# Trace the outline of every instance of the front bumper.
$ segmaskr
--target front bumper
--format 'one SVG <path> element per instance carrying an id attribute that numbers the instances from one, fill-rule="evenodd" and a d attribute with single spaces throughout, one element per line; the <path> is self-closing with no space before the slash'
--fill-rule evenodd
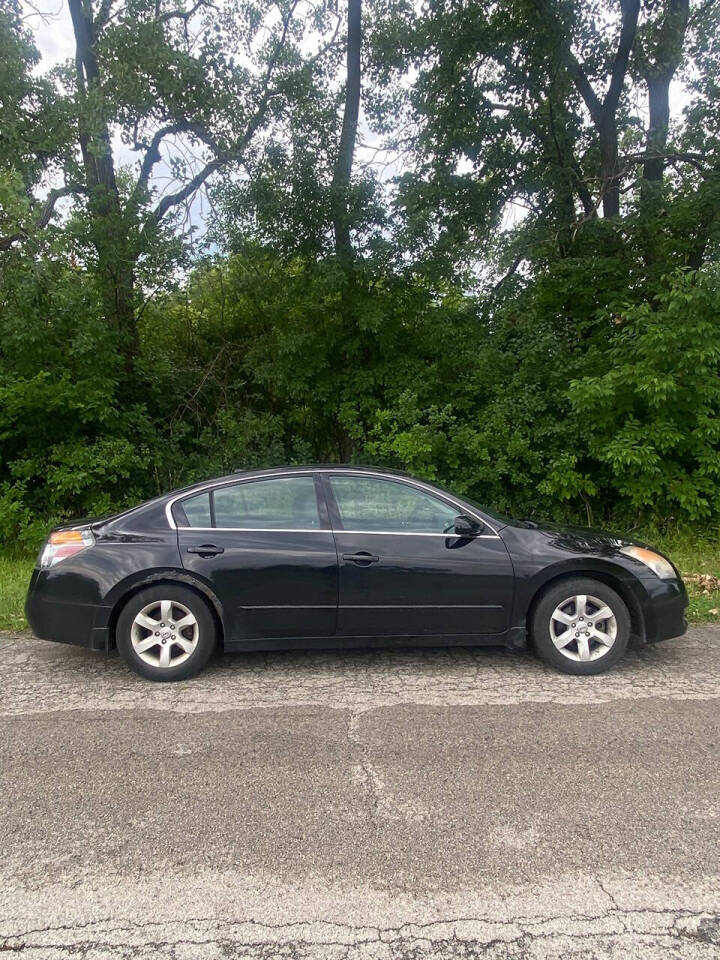
<path id="1" fill-rule="evenodd" d="M 643 579 L 642 583 L 646 593 L 642 606 L 645 639 L 648 644 L 680 636 L 686 632 L 688 624 L 685 614 L 689 599 L 682 579 L 662 580 L 654 576 L 652 579 Z"/>
<path id="2" fill-rule="evenodd" d="M 25 606 L 25 615 L 33 635 L 39 639 L 82 646 L 94 650 L 107 650 L 109 646 L 109 631 L 108 627 L 111 608 L 50 595 L 44 588 L 44 572 L 37 568 L 33 571 Z"/>

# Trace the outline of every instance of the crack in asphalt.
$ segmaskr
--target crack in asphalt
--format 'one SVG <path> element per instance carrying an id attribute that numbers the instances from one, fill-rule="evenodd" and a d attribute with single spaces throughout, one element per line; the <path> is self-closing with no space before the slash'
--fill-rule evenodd
<path id="1" fill-rule="evenodd" d="M 383 783 L 370 758 L 370 753 L 367 745 L 361 736 L 360 729 L 361 713 L 357 711 L 352 711 L 349 716 L 347 737 L 349 742 L 355 749 L 359 756 L 357 767 L 360 781 L 367 796 L 370 819 L 375 832 L 379 830 L 378 815 L 381 805 L 383 790 Z"/>
<path id="2" fill-rule="evenodd" d="M 607 912 L 590 915 L 573 914 L 539 917 L 492 918 L 487 916 L 466 916 L 440 921 L 408 923 L 393 927 L 358 926 L 324 921 L 309 921 L 280 924 L 271 924 L 254 920 L 228 921 L 201 917 L 185 918 L 182 926 L 205 925 L 210 927 L 205 936 L 197 928 L 183 936 L 118 939 L 113 934 L 131 934 L 141 930 L 159 930 L 170 924 L 162 921 L 130 922 L 96 930 L 92 937 L 76 938 L 70 944 L 54 939 L 27 939 L 35 936 L 46 937 L 50 933 L 79 931 L 111 922 L 111 917 L 84 923 L 40 927 L 1 936 L 0 951 L 17 952 L 44 950 L 53 951 L 52 956 L 87 956 L 89 950 L 103 950 L 103 956 L 108 958 L 138 956 L 182 946 L 205 948 L 214 946 L 243 951 L 242 956 L 251 956 L 246 951 L 272 949 L 274 956 L 320 957 L 329 948 L 343 948 L 346 957 L 368 956 L 361 948 L 374 945 L 390 948 L 389 957 L 439 956 L 438 951 L 456 950 L 448 955 L 475 956 L 467 951 L 481 950 L 484 957 L 500 946 L 507 951 L 503 956 L 520 958 L 531 944 L 537 941 L 562 941 L 572 935 L 573 945 L 563 955 L 580 952 L 589 943 L 601 945 L 623 936 L 625 950 L 631 937 L 639 946 L 672 946 L 672 941 L 689 941 L 696 945 L 713 947 L 720 944 L 720 913 L 695 913 L 689 910 L 622 909 L 614 907 Z M 627 923 L 627 918 L 643 918 L 654 916 L 667 922 L 637 930 Z M 584 932 L 577 928 L 580 923 L 597 925 L 598 921 L 615 921 L 614 929 L 591 929 Z M 257 927 L 257 937 L 238 936 L 238 929 Z M 463 931 L 463 927 L 487 926 L 486 937 L 479 936 L 477 929 Z M 537 929 L 554 923 L 564 925 L 554 930 Z M 682 921 L 693 921 L 697 928 L 681 927 Z M 268 931 L 283 934 L 286 939 L 266 936 Z M 304 934 L 308 928 L 316 928 L 316 937 Z M 328 936 L 318 936 L 318 928 L 327 928 Z"/>

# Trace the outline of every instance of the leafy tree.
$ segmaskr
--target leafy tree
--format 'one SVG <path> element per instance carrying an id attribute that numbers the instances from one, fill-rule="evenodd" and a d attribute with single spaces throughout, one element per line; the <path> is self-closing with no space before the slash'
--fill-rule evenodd
<path id="1" fill-rule="evenodd" d="M 45 226 L 60 196 L 71 194 L 81 203 L 97 272 L 102 284 L 105 320 L 119 331 L 128 370 L 138 350 L 136 278 L 139 260 L 150 253 L 162 224 L 176 213 L 213 174 L 232 165 L 240 165 L 272 132 L 287 105 L 294 80 L 312 67 L 312 58 L 300 53 L 303 29 L 294 17 L 299 0 L 287 3 L 228 4 L 221 12 L 203 0 L 190 7 L 136 0 L 115 7 L 113 0 L 68 0 L 76 47 L 74 66 L 59 77 L 68 89 L 68 106 L 79 156 L 66 150 L 63 164 L 64 184 L 52 192 L 36 225 Z M 168 138 L 181 136 L 189 148 L 201 150 L 200 162 L 192 166 L 171 158 L 170 164 L 177 183 L 158 196 L 151 180 L 162 160 L 161 150 Z M 139 168 L 135 177 L 119 177 L 113 136 L 115 132 L 139 157 Z M 6 17 L 3 25 L 11 32 L 10 44 L 28 43 Z M 22 239 L 25 230 L 17 229 L 0 240 L 5 248 Z M 35 126 L 42 120 L 38 111 L 32 119 Z"/>

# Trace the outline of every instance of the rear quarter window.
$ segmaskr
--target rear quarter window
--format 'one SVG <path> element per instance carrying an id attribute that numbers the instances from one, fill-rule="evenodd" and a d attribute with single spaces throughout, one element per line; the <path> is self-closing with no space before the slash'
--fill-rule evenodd
<path id="1" fill-rule="evenodd" d="M 185 499 L 178 504 L 179 510 L 176 510 L 176 520 L 180 526 L 201 527 L 211 527 L 210 497 L 209 492 L 205 492 L 198 495 Z"/>

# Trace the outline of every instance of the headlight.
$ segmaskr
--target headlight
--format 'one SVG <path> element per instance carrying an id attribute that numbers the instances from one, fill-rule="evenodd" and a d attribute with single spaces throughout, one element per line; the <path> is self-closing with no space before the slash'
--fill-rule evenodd
<path id="1" fill-rule="evenodd" d="M 648 549 L 637 546 L 629 545 L 621 548 L 620 552 L 628 556 L 635 558 L 647 566 L 661 579 L 673 579 L 678 576 L 673 566 L 666 558 L 655 552 Z"/>
<path id="2" fill-rule="evenodd" d="M 40 567 L 45 570 L 66 559 L 73 556 L 93 545 L 96 540 L 89 529 L 55 531 L 51 534 L 40 555 Z"/>

